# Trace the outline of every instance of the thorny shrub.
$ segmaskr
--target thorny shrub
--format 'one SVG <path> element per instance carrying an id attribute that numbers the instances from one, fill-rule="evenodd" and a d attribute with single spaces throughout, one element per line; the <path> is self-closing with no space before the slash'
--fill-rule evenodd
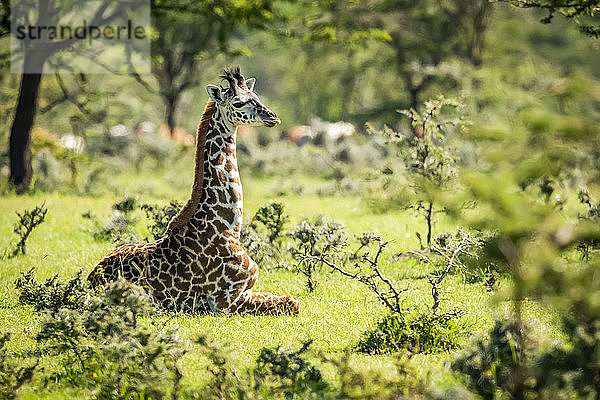
<path id="1" fill-rule="evenodd" d="M 343 276 L 360 282 L 370 289 L 389 310 L 390 314 L 378 323 L 375 329 L 364 333 L 357 346 L 358 351 L 375 354 L 388 353 L 404 349 L 412 353 L 435 353 L 452 350 L 458 347 L 458 341 L 464 330 L 460 317 L 460 310 L 455 310 L 444 313 L 439 313 L 441 283 L 450 271 L 456 268 L 458 257 L 469 253 L 472 236 L 465 234 L 460 241 L 451 246 L 449 241 L 446 247 L 438 249 L 440 258 L 444 261 L 443 271 L 429 280 L 432 287 L 432 308 L 426 312 L 419 310 L 404 310 L 401 294 L 407 289 L 398 289 L 393 281 L 382 272 L 384 250 L 388 244 L 381 236 L 371 232 L 366 232 L 356 237 L 357 245 L 355 251 L 349 251 L 346 247 L 347 242 L 332 241 L 335 245 L 325 246 L 323 252 L 311 251 L 310 240 L 306 240 L 308 249 L 303 253 L 295 253 L 300 266 L 311 272 L 324 265 Z M 301 231 L 307 239 L 314 230 L 305 229 Z"/>
<path id="2" fill-rule="evenodd" d="M 285 350 L 279 347 L 275 348 L 263 348 L 260 353 L 256 361 L 256 366 L 254 372 L 255 386 L 269 386 L 269 391 L 273 394 L 282 394 L 287 398 L 297 398 L 301 399 L 322 397 L 327 392 L 331 390 L 329 385 L 324 379 L 320 370 L 304 358 L 312 342 L 311 340 L 303 343 L 300 349 L 296 351 Z"/>
<path id="3" fill-rule="evenodd" d="M 132 243 L 138 242 L 139 238 L 133 233 L 137 219 L 133 214 L 138 208 L 134 197 L 126 196 L 123 199 L 115 203 L 112 207 L 113 212 L 111 216 L 107 221 L 103 222 L 93 218 L 89 213 L 84 214 L 84 217 L 93 219 L 95 226 L 91 231 L 96 240 L 109 240 L 117 244 Z M 150 236 L 145 238 L 146 241 L 151 241 L 159 239 L 165 235 L 170 220 L 175 216 L 182 206 L 181 202 L 173 200 L 168 205 L 148 204 L 144 204 L 139 207 L 144 213 L 147 219 L 147 226 Z"/>
<path id="4" fill-rule="evenodd" d="M 157 332 L 143 323 L 141 318 L 155 311 L 154 304 L 142 288 L 121 280 L 112 283 L 103 292 L 96 294 L 91 291 L 88 284 L 81 279 L 81 270 L 75 277 L 63 283 L 55 276 L 42 283 L 34 281 L 32 269 L 16 281 L 20 303 L 32 305 L 36 311 L 42 313 L 42 323 L 36 339 L 41 352 L 58 357 L 59 363 L 58 370 L 44 376 L 43 380 L 49 385 L 62 382 L 91 390 L 97 399 L 162 398 L 170 394 L 177 399 L 181 375 L 176 363 L 185 352 L 185 347 L 174 330 L 168 329 Z"/>
<path id="5" fill-rule="evenodd" d="M 269 243 L 267 239 L 263 237 L 249 224 L 243 224 L 240 234 L 240 241 L 243 248 L 252 258 L 256 262 L 262 267 L 267 268 L 267 267 L 280 261 L 280 254 L 275 247 Z"/>
<path id="6" fill-rule="evenodd" d="M 290 217 L 285 212 L 285 206 L 282 202 L 276 201 L 270 201 L 261 206 L 250 220 L 242 225 L 240 237 L 241 244 L 251 257 L 260 265 L 264 267 L 268 267 L 274 265 L 282 265 L 287 264 L 282 250 L 283 242 L 286 237 L 285 229 Z"/>
<path id="7" fill-rule="evenodd" d="M 36 227 L 43 223 L 48 210 L 43 203 L 42 205 L 37 206 L 30 210 L 26 210 L 22 212 L 16 212 L 18 219 L 14 226 L 13 232 L 19 237 L 19 239 L 12 249 L 5 249 L 4 258 L 9 257 L 17 257 L 19 254 L 26 255 L 26 243 L 30 235 Z"/>
<path id="8" fill-rule="evenodd" d="M 393 314 L 386 317 L 378 322 L 376 328 L 363 334 L 356 347 L 359 352 L 371 354 L 379 354 L 392 353 L 401 350 L 406 350 L 412 353 L 438 353 L 458 348 L 458 341 L 463 333 L 463 328 L 454 313 L 435 314 L 428 312 L 418 312 L 413 311 Z"/>
<path id="9" fill-rule="evenodd" d="M 586 212 L 579 215 L 579 219 L 589 221 L 594 223 L 598 223 L 600 216 L 600 202 L 595 203 L 594 200 L 587 189 L 583 188 L 579 191 L 578 197 L 581 204 L 585 204 L 588 208 Z M 581 258 L 586 261 L 589 261 L 590 255 L 592 252 L 597 251 L 600 247 L 600 241 L 592 239 L 587 239 L 582 241 L 577 245 L 577 249 L 581 255 Z"/>
<path id="10" fill-rule="evenodd" d="M 189 397 L 202 400 L 265 399 L 322 399 L 326 400 L 343 399 L 360 399 L 364 400 L 432 398 L 426 382 L 418 376 L 405 358 L 398 357 L 391 360 L 394 368 L 385 373 L 367 368 L 354 362 L 350 351 L 346 351 L 341 355 L 328 356 L 310 349 L 312 341 L 303 342 L 297 350 L 278 347 L 262 349 L 253 366 L 243 371 L 237 370 L 226 348 L 211 341 L 205 336 L 201 336 L 197 341 L 208 360 L 208 371 L 212 375 L 207 385 L 190 393 Z M 332 372 L 333 380 L 326 380 L 322 371 L 326 368 Z"/>
<path id="11" fill-rule="evenodd" d="M 148 224 L 148 228 L 151 236 L 146 240 L 155 240 L 159 239 L 165 235 L 167 230 L 168 225 L 171 220 L 178 212 L 182 208 L 183 204 L 180 202 L 173 200 L 168 205 L 162 206 L 154 204 L 145 204 L 141 206 L 141 210 L 143 210 L 146 216 L 150 221 Z"/>
<path id="12" fill-rule="evenodd" d="M 285 212 L 285 207 L 283 203 L 278 201 L 272 201 L 265 204 L 259 208 L 251 220 L 250 225 L 254 230 L 257 230 L 259 225 L 263 226 L 267 233 L 267 237 L 270 244 L 276 245 L 278 241 L 283 235 L 285 226 L 289 220 L 289 216 Z"/>
<path id="13" fill-rule="evenodd" d="M 513 387 L 520 380 L 514 379 L 515 375 L 525 373 L 524 369 L 527 362 L 525 358 L 531 349 L 522 349 L 523 346 L 517 338 L 519 328 L 511 321 L 498 322 L 492 329 L 487 339 L 478 341 L 475 345 L 458 356 L 452 364 L 453 369 L 464 374 L 468 387 L 484 399 L 497 399 L 499 393 L 511 396 L 511 393 L 521 392 L 522 388 Z M 530 386 L 525 390 L 529 391 L 534 388 Z M 531 379 L 530 384 L 535 383 Z"/>
<path id="14" fill-rule="evenodd" d="M 22 272 L 20 277 L 15 281 L 16 288 L 19 292 L 19 303 L 33 306 L 36 312 L 48 312 L 53 315 L 62 309 L 79 310 L 83 308 L 86 301 L 92 293 L 90 288 L 88 282 L 82 279 L 82 269 L 74 277 L 63 283 L 59 279 L 57 274 L 52 277 L 47 279 L 42 283 L 35 280 L 33 275 L 35 268 L 31 268 L 28 272 Z"/>
<path id="15" fill-rule="evenodd" d="M 126 196 L 123 199 L 112 205 L 112 215 L 107 221 L 103 222 L 96 219 L 93 220 L 95 227 L 90 230 L 96 240 L 111 241 L 116 244 L 123 244 L 129 242 L 137 242 L 138 238 L 134 235 L 133 230 L 137 220 L 133 215 L 136 208 L 136 201 L 134 197 Z M 83 216 L 88 218 L 92 218 L 90 214 L 86 212 Z"/>
<path id="16" fill-rule="evenodd" d="M 296 270 L 307 278 L 307 288 L 311 293 L 316 289 L 317 283 L 315 275 L 323 267 L 323 262 L 317 258 L 333 255 L 347 243 L 348 238 L 343 224 L 333 221 L 329 221 L 324 216 L 320 215 L 312 220 L 304 220 L 299 224 L 293 227 L 290 234 L 295 243 L 291 250 L 292 256 L 296 262 Z"/>
<path id="17" fill-rule="evenodd" d="M 51 381 L 64 381 L 92 389 L 97 399 L 128 399 L 133 397 L 142 399 L 163 398 L 169 393 L 177 399 L 181 375 L 177 363 L 186 350 L 175 331 L 168 329 L 157 332 L 142 323 L 140 317 L 154 311 L 154 305 L 143 289 L 127 282 L 119 280 L 107 286 L 104 292 L 87 300 L 82 310 L 61 309 L 55 315 L 45 313 L 40 331 L 36 338 L 38 344 L 47 352 L 61 357 L 61 370 L 50 377 Z"/>
<path id="18" fill-rule="evenodd" d="M 20 388 L 32 380 L 34 372 L 38 366 L 39 360 L 24 366 L 23 360 L 11 357 L 8 352 L 7 347 L 11 334 L 0 332 L 0 398 L 9 400 L 17 398 L 17 393 Z"/>
<path id="19" fill-rule="evenodd" d="M 433 193 L 450 189 L 455 183 L 457 164 L 456 152 L 448 146 L 447 135 L 454 129 L 459 129 L 467 123 L 463 119 L 446 116 L 445 110 L 459 108 L 460 104 L 457 101 L 441 97 L 424 102 L 424 111 L 420 113 L 413 109 L 399 111 L 410 122 L 410 129 L 397 132 L 387 128 L 379 133 L 397 145 L 397 163 L 391 164 L 382 170 L 380 181 L 373 195 L 371 203 L 380 209 L 388 209 L 392 207 L 403 209 L 412 209 L 426 221 L 426 235 L 425 244 L 422 243 L 421 234 L 417 234 L 422 248 L 431 249 L 435 219 L 435 214 L 441 211 Z M 373 128 L 368 128 L 374 133 Z"/>

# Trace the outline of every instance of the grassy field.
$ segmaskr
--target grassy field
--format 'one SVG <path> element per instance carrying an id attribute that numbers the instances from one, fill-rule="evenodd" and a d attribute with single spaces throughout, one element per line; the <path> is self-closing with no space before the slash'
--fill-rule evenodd
<path id="1" fill-rule="evenodd" d="M 219 342 L 228 345 L 241 368 L 252 364 L 261 348 L 269 346 L 296 346 L 303 341 L 313 339 L 313 348 L 328 353 L 340 352 L 356 344 L 362 333 L 373 326 L 387 312 L 372 293 L 360 284 L 324 269 L 319 273 L 317 290 L 311 294 L 307 291 L 304 277 L 291 271 L 261 266 L 260 277 L 254 290 L 293 294 L 300 299 L 301 313 L 298 317 L 212 316 L 181 316 L 165 319 L 166 324 L 177 328 L 181 336 L 190 341 L 190 352 L 183 358 L 184 385 L 195 386 L 206 378 L 203 358 L 191 342 L 200 333 L 207 333 Z M 12 230 L 17 212 L 45 202 L 48 209 L 47 220 L 31 235 L 26 255 L 2 261 L 2 272 L 0 276 L 0 327 L 13 335 L 11 350 L 18 353 L 32 348 L 39 318 L 30 308 L 18 304 L 14 282 L 21 272 L 36 267 L 36 278 L 41 279 L 57 274 L 66 279 L 82 269 L 86 275 L 104 254 L 114 247 L 110 242 L 95 241 L 89 230 L 91 222 L 81 215 L 87 212 L 104 220 L 110 215 L 112 205 L 120 197 L 109 195 L 94 198 L 68 195 L 38 193 L 34 195 L 5 197 L 1 200 L 0 221 L 0 249 L 6 248 L 14 238 Z M 251 215 L 266 201 L 278 198 L 284 202 L 293 224 L 320 213 L 344 223 L 351 235 L 368 230 L 382 233 L 392 243 L 386 250 L 383 271 L 401 287 L 408 289 L 402 296 L 406 307 L 428 307 L 431 303 L 430 288 L 426 278 L 431 270 L 413 260 L 393 258 L 393 254 L 418 248 L 415 232 L 424 230 L 424 224 L 410 211 L 393 211 L 383 214 L 373 214 L 365 201 L 358 197 L 320 197 L 314 194 L 276 196 L 281 182 L 248 178 L 244 180 L 245 198 L 245 216 Z M 491 327 L 492 321 L 508 313 L 510 305 L 502 300 L 502 292 L 493 296 L 479 283 L 468 283 L 462 274 L 454 274 L 444 281 L 444 309 L 462 309 L 464 326 L 463 344 L 474 338 L 480 337 Z M 452 384 L 446 372 L 453 353 L 439 355 L 418 355 L 411 360 L 423 375 L 429 374 L 437 384 Z M 556 316 L 528 302 L 527 313 L 531 315 L 536 330 L 545 331 L 555 324 Z M 127 192 L 136 196 L 140 203 L 165 203 L 168 198 L 161 195 L 151 196 L 135 189 L 136 178 L 131 178 L 130 186 L 125 186 Z M 390 357 L 355 355 L 355 360 L 368 368 L 386 368 Z M 435 233 L 450 231 L 453 225 L 439 216 Z M 136 230 L 142 237 L 145 233 L 145 219 L 140 211 Z M 179 191 L 170 197 L 183 200 L 187 191 Z M 49 369 L 54 364 L 50 358 L 42 361 Z M 60 398 L 70 394 L 63 392 L 48 396 Z M 25 391 L 24 396 L 38 397 L 34 393 Z M 307 186 L 319 184 L 307 181 Z"/>

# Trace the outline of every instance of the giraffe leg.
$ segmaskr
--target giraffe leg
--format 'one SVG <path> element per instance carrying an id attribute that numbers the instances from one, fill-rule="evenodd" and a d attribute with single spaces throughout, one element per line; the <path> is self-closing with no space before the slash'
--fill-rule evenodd
<path id="1" fill-rule="evenodd" d="M 275 315 L 286 314 L 297 315 L 299 312 L 300 305 L 298 300 L 292 295 L 277 295 L 267 292 L 253 292 L 249 290 L 245 290 L 233 304 L 237 313 L 260 315 Z"/>
<path id="2" fill-rule="evenodd" d="M 288 295 L 276 295 L 266 292 L 253 292 L 247 289 L 232 292 L 227 292 L 215 293 L 207 298 L 210 305 L 214 312 L 260 315 L 273 315 L 290 314 L 295 315 L 299 313 L 299 302 L 294 296 Z"/>
<path id="3" fill-rule="evenodd" d="M 251 289 L 254 285 L 258 277 L 258 268 L 255 262 L 246 254 L 243 254 L 240 264 L 226 264 L 224 269 L 223 276 L 218 281 L 215 289 L 207 298 L 208 306 L 215 312 L 248 314 L 261 315 L 273 315 L 290 314 L 294 315 L 299 313 L 299 302 L 294 296 L 288 295 L 276 295 L 266 292 L 253 292 Z"/>

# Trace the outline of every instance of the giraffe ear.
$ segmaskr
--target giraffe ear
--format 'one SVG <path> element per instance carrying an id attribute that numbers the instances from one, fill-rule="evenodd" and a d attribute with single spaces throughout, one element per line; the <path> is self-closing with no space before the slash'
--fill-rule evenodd
<path id="1" fill-rule="evenodd" d="M 253 91 L 256 80 L 255 78 L 249 78 L 245 80 L 246 85 L 249 91 Z"/>
<path id="2" fill-rule="evenodd" d="M 224 99 L 222 95 L 220 87 L 219 87 L 215 85 L 207 85 L 206 87 L 209 97 L 218 104 L 224 103 Z"/>

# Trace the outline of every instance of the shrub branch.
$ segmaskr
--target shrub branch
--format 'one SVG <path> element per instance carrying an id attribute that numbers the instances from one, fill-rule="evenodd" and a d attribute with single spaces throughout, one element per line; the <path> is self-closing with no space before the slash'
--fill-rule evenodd
<path id="1" fill-rule="evenodd" d="M 359 270 L 355 273 L 349 272 L 333 260 L 331 253 L 326 253 L 319 255 L 297 254 L 300 263 L 309 263 L 313 264 L 320 263 L 327 266 L 345 276 L 360 282 L 372 290 L 387 308 L 394 312 L 402 312 L 402 307 L 400 298 L 400 294 L 408 289 L 397 289 L 391 280 L 382 273 L 379 267 L 380 257 L 384 249 L 389 243 L 389 241 L 384 241 L 380 238 L 376 239 L 378 246 L 373 258 L 369 257 L 368 253 L 361 255 L 359 261 L 354 264 Z M 366 264 L 373 273 L 364 273 L 362 264 Z"/>

